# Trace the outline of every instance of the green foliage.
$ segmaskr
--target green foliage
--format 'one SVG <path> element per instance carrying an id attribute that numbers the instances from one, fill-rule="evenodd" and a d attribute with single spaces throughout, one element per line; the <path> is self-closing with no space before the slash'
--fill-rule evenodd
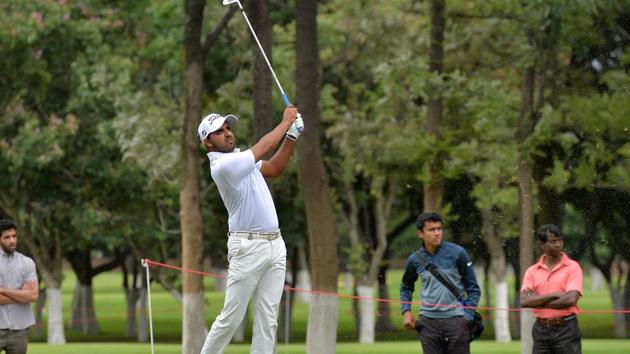
<path id="1" fill-rule="evenodd" d="M 548 123 L 541 127 L 537 134 L 551 141 L 559 141 L 564 155 L 568 157 L 568 161 L 559 160 L 562 156 L 557 156 L 552 173 L 545 179 L 545 184 L 560 191 L 573 187 L 591 190 L 595 188 L 619 188 L 628 190 L 630 182 L 626 173 L 630 164 L 627 153 L 628 145 L 629 128 L 627 123 L 630 111 L 626 102 L 630 97 L 627 89 L 629 82 L 628 76 L 617 71 L 612 71 L 603 76 L 601 83 L 608 87 L 607 92 L 568 95 L 563 100 L 560 106 L 550 117 Z"/>

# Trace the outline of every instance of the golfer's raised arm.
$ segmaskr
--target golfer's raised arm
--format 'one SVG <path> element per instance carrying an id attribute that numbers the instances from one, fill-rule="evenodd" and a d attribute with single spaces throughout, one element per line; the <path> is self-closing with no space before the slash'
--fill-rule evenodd
<path id="1" fill-rule="evenodd" d="M 285 135 L 295 120 L 297 115 L 297 108 L 290 104 L 284 111 L 282 121 L 270 132 L 264 136 L 250 149 L 254 155 L 255 161 L 259 161 L 264 156 L 273 150 L 283 139 Z"/>
<path id="2" fill-rule="evenodd" d="M 296 143 L 296 141 L 286 138 L 282 143 L 280 147 L 269 160 L 262 160 L 261 172 L 264 177 L 276 177 L 281 175 L 286 168 L 290 159 L 294 147 Z"/>

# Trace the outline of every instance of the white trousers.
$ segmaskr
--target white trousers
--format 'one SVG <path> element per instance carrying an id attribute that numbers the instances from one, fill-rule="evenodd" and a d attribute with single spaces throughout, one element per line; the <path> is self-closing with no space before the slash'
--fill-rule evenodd
<path id="1" fill-rule="evenodd" d="M 253 294 L 255 307 L 251 353 L 262 354 L 270 354 L 274 351 L 278 312 L 285 282 L 286 266 L 286 249 L 283 239 L 279 237 L 272 241 L 264 240 L 249 240 L 244 238 L 230 237 L 228 241 L 228 259 L 229 263 L 224 307 L 212 325 L 204 343 L 201 354 L 222 354 L 240 325 L 244 318 L 249 301 Z"/>

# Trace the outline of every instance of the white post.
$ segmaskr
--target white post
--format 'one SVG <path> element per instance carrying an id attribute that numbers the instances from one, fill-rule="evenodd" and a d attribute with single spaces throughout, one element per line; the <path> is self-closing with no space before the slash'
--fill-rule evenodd
<path id="1" fill-rule="evenodd" d="M 151 287 L 149 266 L 145 259 L 141 259 L 141 263 L 144 268 L 145 266 L 146 272 L 147 295 L 147 300 L 149 316 L 149 326 L 150 338 L 151 354 L 154 354 L 154 341 L 153 332 L 152 313 L 151 298 L 151 294 L 150 285 Z"/>

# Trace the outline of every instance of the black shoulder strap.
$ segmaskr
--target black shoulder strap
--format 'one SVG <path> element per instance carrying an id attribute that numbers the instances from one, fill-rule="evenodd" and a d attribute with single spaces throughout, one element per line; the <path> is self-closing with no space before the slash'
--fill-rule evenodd
<path id="1" fill-rule="evenodd" d="M 422 265 L 426 264 L 426 267 L 436 279 L 446 287 L 458 300 L 462 297 L 458 290 L 450 281 L 445 278 L 433 264 L 427 261 L 425 257 L 421 254 L 421 250 L 416 251 L 416 255 Z"/>

